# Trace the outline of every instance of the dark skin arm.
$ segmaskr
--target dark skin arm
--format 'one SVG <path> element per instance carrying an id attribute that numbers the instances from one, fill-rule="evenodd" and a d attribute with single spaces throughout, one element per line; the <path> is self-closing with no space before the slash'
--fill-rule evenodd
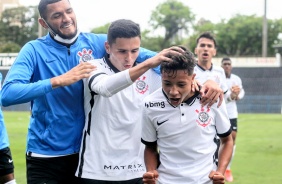
<path id="1" fill-rule="evenodd" d="M 222 138 L 220 138 L 221 142 L 219 153 L 219 158 L 218 167 L 216 171 L 211 171 L 210 175 L 209 176 L 210 179 L 213 180 L 213 184 L 224 184 L 225 182 L 224 177 L 224 173 L 227 167 L 232 155 L 233 149 L 233 141 L 231 133 L 229 136 Z"/>
<path id="2" fill-rule="evenodd" d="M 159 162 L 159 157 L 157 147 L 157 143 L 153 144 L 155 145 L 146 146 L 144 152 L 144 158 L 147 172 L 143 174 L 143 183 L 146 184 L 155 184 L 159 175 L 156 169 L 157 169 Z"/>

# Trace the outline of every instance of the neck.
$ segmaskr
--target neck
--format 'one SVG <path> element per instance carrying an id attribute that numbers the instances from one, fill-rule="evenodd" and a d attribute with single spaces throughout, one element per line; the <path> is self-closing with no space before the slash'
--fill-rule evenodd
<path id="1" fill-rule="evenodd" d="M 205 70 L 209 70 L 211 68 L 212 64 L 211 62 L 207 61 L 202 61 L 198 60 L 198 65 L 205 69 Z"/>

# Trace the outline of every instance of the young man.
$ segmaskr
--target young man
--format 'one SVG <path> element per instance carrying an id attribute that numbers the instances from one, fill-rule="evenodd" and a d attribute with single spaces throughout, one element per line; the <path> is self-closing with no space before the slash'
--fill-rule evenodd
<path id="1" fill-rule="evenodd" d="M 200 96 L 198 92 L 194 92 L 191 90 L 195 75 L 193 72 L 195 64 L 194 55 L 186 49 L 186 53 L 181 56 L 171 56 L 172 62 L 162 62 L 161 66 L 162 84 L 162 88 L 145 98 L 142 110 L 142 142 L 146 145 L 144 157 L 147 171 L 143 177 L 144 183 L 149 184 L 154 183 L 163 184 L 167 183 L 188 184 L 193 184 L 197 183 L 206 184 L 217 184 L 224 183 L 224 173 L 230 159 L 232 152 L 232 146 L 231 129 L 224 102 L 220 107 L 213 106 L 209 107 L 200 105 Z M 212 142 L 216 134 L 220 137 L 222 146 L 219 153 L 219 157 L 218 168 L 213 158 L 214 153 L 218 147 Z"/>
<path id="2" fill-rule="evenodd" d="M 14 177 L 14 166 L 10 148 L 9 147 L 9 141 L 7 131 L 4 122 L 3 114 L 1 108 L 0 111 L 0 184 L 16 184 L 16 181 Z M 0 90 L 1 88 L 2 78 L 2 74 L 0 72 Z"/>
<path id="3" fill-rule="evenodd" d="M 97 70 L 93 71 L 88 79 L 84 80 L 85 112 L 86 119 L 82 143 L 80 151 L 80 160 L 76 175 L 80 178 L 80 183 L 90 184 L 107 183 L 142 183 L 142 176 L 145 171 L 143 156 L 144 146 L 140 143 L 141 135 L 141 115 L 140 110 L 143 98 L 157 89 L 161 86 L 160 76 L 155 73 L 151 68 L 159 65 L 161 61 L 171 61 L 167 56 L 180 53 L 182 49 L 175 47 L 165 49 L 153 57 L 137 65 L 135 61 L 138 54 L 141 42 L 141 34 L 139 25 L 129 20 L 124 19 L 120 19 L 111 24 L 108 31 L 108 39 L 105 45 L 107 54 L 104 58 L 91 61 L 93 65 L 97 66 Z"/>
<path id="4" fill-rule="evenodd" d="M 232 133 L 233 143 L 234 144 L 232 157 L 227 168 L 225 173 L 225 177 L 226 181 L 231 182 L 233 181 L 233 176 L 231 172 L 231 164 L 235 154 L 235 150 L 236 146 L 235 142 L 238 129 L 237 123 L 238 113 L 236 102 L 244 97 L 245 93 L 244 88 L 243 90 L 242 82 L 240 77 L 234 74 L 232 74 L 232 61 L 228 58 L 223 58 L 221 62 L 221 65 L 223 69 L 224 69 L 228 87 L 231 91 L 232 92 L 230 97 L 228 98 L 226 103 L 227 111 L 230 121 L 232 129 Z"/>
<path id="5" fill-rule="evenodd" d="M 75 173 L 78 162 L 78 155 L 81 141 L 85 118 L 83 104 L 83 82 L 81 79 L 89 77 L 91 72 L 96 68 L 86 61 L 96 58 L 101 58 L 106 54 L 104 44 L 106 40 L 106 35 L 87 33 L 81 33 L 77 28 L 76 16 L 70 3 L 68 0 L 40 0 L 38 7 L 40 16 L 39 23 L 50 32 L 45 36 L 36 40 L 28 42 L 21 50 L 18 55 L 5 80 L 2 91 L 2 105 L 5 106 L 29 102 L 31 101 L 31 115 L 29 128 L 28 128 L 26 157 L 27 165 L 27 184 L 50 183 L 75 183 Z M 140 55 L 136 61 L 141 61 L 154 55 L 156 53 L 141 48 Z"/>
<path id="6" fill-rule="evenodd" d="M 86 81 L 84 79 L 84 90 L 85 118 L 86 116 L 82 145 L 80 151 L 80 155 L 79 166 L 76 175 L 81 178 L 80 183 L 84 184 L 115 183 L 142 183 L 142 176 L 145 171 L 143 158 L 144 146 L 140 143 L 141 135 L 141 117 L 140 109 L 143 98 L 157 89 L 161 86 L 160 76 L 151 69 L 159 65 L 161 61 L 171 61 L 167 56 L 181 52 L 181 49 L 166 49 L 149 59 L 140 64 L 136 65 L 136 59 L 138 55 L 141 42 L 141 34 L 139 25 L 129 20 L 122 19 L 112 22 L 108 30 L 108 39 L 105 45 L 107 54 L 104 58 L 91 61 L 97 68 Z"/>
<path id="7" fill-rule="evenodd" d="M 197 43 L 195 50 L 195 54 L 197 55 L 197 63 L 194 69 L 194 72 L 196 75 L 195 79 L 200 82 L 202 83 L 209 79 L 215 81 L 220 87 L 223 90 L 224 94 L 224 98 L 226 99 L 230 97 L 231 93 L 228 89 L 228 88 L 224 71 L 220 66 L 216 66 L 212 64 L 212 59 L 216 54 L 216 50 L 217 44 L 215 39 L 213 35 L 209 32 L 205 32 L 201 34 L 200 34 L 196 41 Z M 214 140 L 215 144 L 217 144 L 218 148 L 215 153 L 214 158 L 217 164 L 218 158 L 218 150 L 220 146 L 220 141 L 218 137 L 216 136 Z"/>

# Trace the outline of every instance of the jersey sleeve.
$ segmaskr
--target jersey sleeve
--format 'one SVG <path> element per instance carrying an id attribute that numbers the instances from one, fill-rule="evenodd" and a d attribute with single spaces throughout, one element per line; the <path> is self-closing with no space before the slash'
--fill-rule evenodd
<path id="1" fill-rule="evenodd" d="M 141 140 L 145 145 L 149 145 L 155 142 L 156 142 L 157 138 L 156 130 L 148 114 L 149 109 L 150 110 L 146 105 L 146 97 L 143 102 L 142 111 L 142 118 L 141 116 L 142 121 L 142 125 Z"/>
<path id="2" fill-rule="evenodd" d="M 241 89 L 240 92 L 238 96 L 239 99 L 242 99 L 244 97 L 245 93 L 242 83 L 242 82 L 241 78 L 237 76 L 238 84 L 238 85 L 240 88 Z"/>
<path id="3" fill-rule="evenodd" d="M 91 76 L 87 79 L 87 83 L 90 90 L 96 93 L 106 97 L 109 97 L 124 89 L 129 86 L 133 83 L 131 79 L 130 80 L 129 70 L 125 70 L 121 72 L 116 73 L 112 75 L 108 75 L 106 69 L 104 68 L 106 68 L 101 59 L 100 60 L 98 59 L 99 60 L 94 60 L 90 61 L 91 63 L 97 67 L 97 69 L 92 72 Z"/>
<path id="4" fill-rule="evenodd" d="M 232 131 L 230 121 L 227 113 L 226 106 L 225 102 L 222 102 L 221 106 L 217 108 L 218 107 L 213 108 L 215 111 L 216 116 L 215 117 L 216 126 L 217 134 L 220 137 L 225 137 L 229 135 Z"/>

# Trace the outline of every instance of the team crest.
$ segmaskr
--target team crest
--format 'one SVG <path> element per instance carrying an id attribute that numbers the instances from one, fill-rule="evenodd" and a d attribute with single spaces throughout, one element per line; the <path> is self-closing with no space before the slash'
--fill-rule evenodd
<path id="1" fill-rule="evenodd" d="M 208 113 L 210 110 L 211 109 L 207 108 L 206 112 L 204 108 L 201 108 L 201 110 L 196 110 L 196 111 L 198 114 L 198 119 L 196 121 L 198 124 L 199 125 L 203 127 L 205 127 L 209 125 L 211 120 L 211 118 Z"/>
<path id="2" fill-rule="evenodd" d="M 80 58 L 80 61 L 86 62 L 94 59 L 94 57 L 92 55 L 93 51 L 89 49 L 90 50 L 88 50 L 84 48 L 83 50 L 78 52 L 77 54 Z"/>
<path id="3" fill-rule="evenodd" d="M 143 78 L 138 78 L 135 83 L 136 85 L 136 91 L 141 94 L 144 94 L 147 90 L 148 92 L 148 86 L 149 88 L 148 83 L 147 85 L 145 81 L 146 77 L 146 76 L 141 77 Z"/>

